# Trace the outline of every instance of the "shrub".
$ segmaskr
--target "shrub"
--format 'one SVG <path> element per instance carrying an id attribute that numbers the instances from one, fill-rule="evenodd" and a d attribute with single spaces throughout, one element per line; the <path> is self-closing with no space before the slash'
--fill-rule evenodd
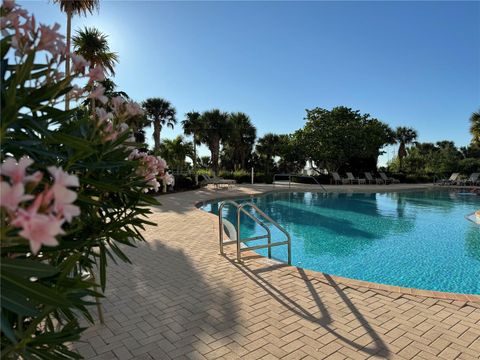
<path id="1" fill-rule="evenodd" d="M 129 261 L 121 248 L 144 240 L 140 230 L 151 223 L 145 218 L 151 213 L 149 205 L 158 203 L 144 192 L 159 186 L 156 177 L 166 165 L 161 159 L 134 151 L 130 128 L 124 123 L 132 116 L 139 116 L 139 105 L 118 98 L 108 99 L 96 81 L 103 79 L 103 69 L 95 67 L 88 73 L 88 88 L 71 87 L 71 80 L 83 79 L 88 64 L 79 56 L 73 56 L 73 74 L 66 78 L 59 70 L 64 66 L 65 48 L 62 36 L 57 33 L 57 27 L 37 26 L 28 13 L 7 1 L 1 8 L 3 38 L 1 42 L 2 70 L 1 105 L 2 109 L 1 146 L 1 201 L 0 206 L 1 234 L 1 339 L 2 359 L 57 359 L 80 358 L 78 354 L 69 350 L 66 343 L 78 340 L 83 329 L 79 323 L 79 317 L 92 321 L 89 296 L 102 296 L 96 289 L 97 280 L 82 276 L 87 273 L 96 275 L 102 290 L 107 286 L 107 259 Z M 98 101 L 95 113 L 92 106 L 61 111 L 61 101 L 68 92 L 79 100 Z M 34 62 L 47 58 L 45 63 Z"/>
<path id="2" fill-rule="evenodd" d="M 195 180 L 194 175 L 189 176 L 181 175 L 175 175 L 175 190 L 177 191 L 188 190 L 192 190 L 200 187 L 195 184 Z"/>
<path id="3" fill-rule="evenodd" d="M 480 159 L 476 158 L 464 158 L 466 159 L 462 159 L 459 163 L 459 171 L 464 174 L 469 174 L 480 171 Z"/>

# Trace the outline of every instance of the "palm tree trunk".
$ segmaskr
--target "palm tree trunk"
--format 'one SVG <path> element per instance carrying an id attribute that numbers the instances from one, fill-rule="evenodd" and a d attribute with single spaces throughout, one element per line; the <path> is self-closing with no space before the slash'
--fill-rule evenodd
<path id="1" fill-rule="evenodd" d="M 68 77 L 70 76 L 70 58 L 71 36 L 71 21 L 72 15 L 71 11 L 67 11 L 67 24 L 66 45 L 66 51 L 65 76 Z M 65 96 L 65 110 L 68 111 L 70 107 L 69 105 L 70 99 L 68 93 Z"/>
<path id="2" fill-rule="evenodd" d="M 196 138 L 194 133 L 193 138 L 193 168 L 195 180 L 195 185 L 198 185 L 198 177 L 196 169 L 197 158 L 196 151 Z"/>
<path id="3" fill-rule="evenodd" d="M 219 151 L 219 145 L 220 147 L 219 141 L 215 141 L 212 145 L 211 151 L 212 161 L 212 165 L 215 176 L 219 175 L 218 174 L 218 169 Z"/>
<path id="4" fill-rule="evenodd" d="M 242 151 L 240 155 L 240 164 L 242 169 L 245 169 L 246 156 L 246 152 L 245 149 L 242 149 Z"/>
<path id="5" fill-rule="evenodd" d="M 400 171 L 404 170 L 403 169 L 403 159 L 407 154 L 406 155 L 405 143 L 401 141 L 398 152 L 399 162 Z"/>
<path id="6" fill-rule="evenodd" d="M 154 150 L 159 150 L 160 148 L 160 119 L 155 119 L 154 122 L 154 130 L 153 134 L 154 142 Z"/>

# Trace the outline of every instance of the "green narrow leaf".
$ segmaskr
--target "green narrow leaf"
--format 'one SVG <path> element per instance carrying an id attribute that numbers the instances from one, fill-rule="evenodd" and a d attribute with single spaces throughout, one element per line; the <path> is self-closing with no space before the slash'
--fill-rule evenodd
<path id="1" fill-rule="evenodd" d="M 11 46 L 10 41 L 13 36 L 14 35 L 10 35 L 8 36 L 3 38 L 0 43 L 0 55 L 2 59 L 5 58 L 5 57 Z"/>
<path id="2" fill-rule="evenodd" d="M 13 259 L 3 258 L 0 266 L 2 272 L 10 272 L 18 276 L 25 277 L 30 277 L 34 276 L 38 278 L 50 277 L 54 275 L 60 271 L 51 265 L 43 263 L 36 261 L 24 259 Z"/>
<path id="3" fill-rule="evenodd" d="M 20 294 L 12 290 L 2 291 L 0 298 L 1 300 L 2 307 L 16 314 L 24 315 L 29 316 L 34 316 L 38 314 L 38 311 L 33 304 Z"/>
<path id="4" fill-rule="evenodd" d="M 100 253 L 100 268 L 99 266 L 100 274 L 100 281 L 101 287 L 103 292 L 105 292 L 106 284 L 106 269 L 107 265 L 106 250 L 104 243 L 102 242 L 99 247 Z"/>
<path id="5" fill-rule="evenodd" d="M 12 289 L 33 300 L 38 302 L 60 307 L 69 306 L 72 304 L 61 294 L 43 285 L 23 279 L 14 275 L 3 272 L 0 275 L 2 288 L 2 292 Z"/>
<path id="6" fill-rule="evenodd" d="M 88 153 L 94 152 L 91 147 L 91 142 L 84 139 L 59 132 L 55 132 L 49 136 L 55 142 L 64 145 L 69 146 L 75 149 L 84 151 Z"/>
<path id="7" fill-rule="evenodd" d="M 0 309 L 0 329 L 3 334 L 12 342 L 15 344 L 17 343 L 15 336 L 12 330 L 12 328 L 8 320 L 4 315 L 4 311 Z"/>

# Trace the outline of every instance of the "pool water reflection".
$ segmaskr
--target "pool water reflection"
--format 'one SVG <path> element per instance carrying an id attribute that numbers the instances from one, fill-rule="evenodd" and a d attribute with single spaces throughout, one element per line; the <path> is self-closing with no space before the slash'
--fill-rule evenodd
<path id="1" fill-rule="evenodd" d="M 464 196 L 450 191 L 432 191 L 410 192 L 368 193 L 333 193 L 329 194 L 306 192 L 277 192 L 249 199 L 286 229 L 292 237 L 292 263 L 297 266 L 340 276 L 385 284 L 431 290 L 473 294 L 480 294 L 480 226 L 466 220 L 465 216 L 480 208 L 480 196 Z M 241 237 L 263 234 L 262 229 L 248 217 L 242 216 Z M 272 248 L 273 257 L 285 261 L 287 257 L 286 246 Z M 235 224 L 234 208 L 227 206 L 224 212 L 226 218 Z M 205 211 L 218 213 L 218 202 L 207 204 L 202 207 Z M 283 240 L 282 234 L 272 226 L 271 230 L 275 240 Z M 266 256 L 266 248 L 257 252 Z"/>

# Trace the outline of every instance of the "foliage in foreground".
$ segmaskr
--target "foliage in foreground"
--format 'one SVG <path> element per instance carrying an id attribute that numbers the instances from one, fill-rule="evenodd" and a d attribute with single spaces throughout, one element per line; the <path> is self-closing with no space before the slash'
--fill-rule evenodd
<path id="1" fill-rule="evenodd" d="M 93 321 L 90 311 L 93 296 L 102 296 L 97 284 L 104 290 L 107 283 L 107 265 L 109 261 L 129 261 L 122 249 L 143 240 L 141 230 L 147 225 L 154 225 L 146 220 L 150 205 L 156 204 L 155 199 L 144 193 L 151 188 L 158 188 L 157 176 L 166 165 L 163 160 L 136 151 L 131 131 L 126 124 L 130 118 L 140 115 L 140 107 L 119 97 L 108 99 L 100 82 L 104 79 L 103 68 L 93 67 L 79 55 L 72 54 L 73 74 L 66 77 L 60 72 L 65 58 L 65 46 L 56 26 L 37 25 L 32 17 L 24 10 L 7 1 L 1 8 L 3 38 L 1 42 L 2 71 L 1 100 L 1 187 L 1 347 L 2 359 L 57 359 L 80 358 L 65 345 L 79 339 L 82 330 L 78 317 Z M 60 102 L 67 93 L 79 100 L 90 99 L 90 106 L 66 111 L 60 109 Z M 84 78 L 88 81 L 86 88 L 71 87 L 72 80 Z M 46 62 L 39 63 L 35 61 L 47 58 Z M 94 108 L 93 100 L 100 105 Z"/>

